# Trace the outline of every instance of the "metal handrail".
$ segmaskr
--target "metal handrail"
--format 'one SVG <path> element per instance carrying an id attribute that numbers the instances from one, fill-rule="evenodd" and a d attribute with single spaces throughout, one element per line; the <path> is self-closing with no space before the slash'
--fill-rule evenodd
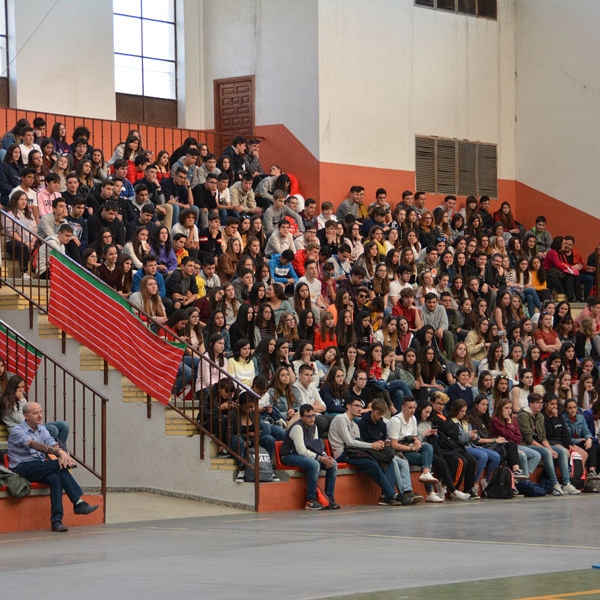
<path id="1" fill-rule="evenodd" d="M 202 364 L 208 364 L 209 381 L 200 380 L 201 390 L 199 399 L 194 392 L 187 400 L 170 399 L 167 405 L 199 430 L 201 438 L 200 458 L 204 459 L 204 436 L 208 435 L 219 447 L 225 450 L 247 469 L 251 468 L 250 462 L 233 447 L 232 441 L 236 431 L 240 431 L 240 411 L 234 409 L 237 422 L 232 424 L 230 416 L 224 415 L 224 421 L 211 418 L 215 408 L 214 386 L 221 379 L 230 379 L 233 383 L 235 398 L 239 398 L 242 393 L 249 395 L 256 404 L 259 398 L 256 392 L 231 376 L 225 367 L 216 364 L 206 356 L 199 353 L 183 339 L 179 339 L 185 346 L 185 355 L 191 358 L 191 363 L 197 363 L 197 371 L 201 372 Z M 8 281 L 0 276 L 0 287 L 5 284 L 29 301 L 30 328 L 33 328 L 34 308 L 46 315 L 50 289 L 50 280 L 37 281 L 33 278 L 27 279 L 22 276 Z M 3 238 L 6 243 L 6 220 L 12 221 L 12 228 L 20 232 L 21 240 L 25 234 L 36 240 L 37 248 L 45 246 L 48 263 L 44 265 L 44 272 L 49 273 L 50 247 L 45 240 L 22 224 L 12 214 L 0 210 Z M 135 309 L 149 327 L 165 338 L 173 337 L 173 332 L 168 328 L 156 322 L 152 317 L 141 310 Z M 258 455 L 259 437 L 247 433 L 243 438 L 244 447 L 254 445 L 256 457 Z M 259 468 L 258 461 L 255 461 L 255 508 L 258 508 L 259 494 L 258 472 Z M 258 410 L 254 410 L 254 431 L 260 432 L 260 422 Z M 183 381 L 183 388 L 190 386 L 193 391 L 196 383 L 193 377 Z M 12 260 L 26 261 L 22 247 L 20 253 Z M 151 418 L 151 400 L 147 397 L 147 415 Z M 105 287 L 104 282 L 92 273 L 87 274 Z M 105 384 L 107 383 L 108 365 L 105 360 Z M 76 264 L 71 257 L 66 256 L 66 261 Z M 65 350 L 65 334 L 63 331 L 63 354 Z M 223 432 L 222 422 L 227 422 L 227 426 Z M 38 251 L 38 269 L 41 255 Z"/>
<path id="2" fill-rule="evenodd" d="M 0 324 L 7 332 L 5 342 L 0 348 L 0 354 L 4 359 L 7 366 L 14 360 L 18 372 L 21 361 L 26 361 L 22 368 L 28 380 L 34 367 L 26 357 L 31 356 L 31 361 L 39 362 L 27 393 L 28 399 L 37 402 L 43 407 L 47 422 L 60 420 L 68 422 L 71 429 L 67 446 L 74 459 L 99 481 L 105 511 L 106 505 L 107 479 L 106 458 L 106 407 L 108 398 L 87 384 L 79 377 L 58 363 L 25 338 L 4 321 L 0 319 Z M 15 352 L 15 348 L 23 349 L 23 352 Z"/>

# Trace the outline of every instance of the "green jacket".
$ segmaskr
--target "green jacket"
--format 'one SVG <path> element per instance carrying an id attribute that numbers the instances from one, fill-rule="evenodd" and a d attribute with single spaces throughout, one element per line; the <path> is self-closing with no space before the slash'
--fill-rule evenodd
<path id="1" fill-rule="evenodd" d="M 521 444 L 527 446 L 531 445 L 534 440 L 541 444 L 547 439 L 545 429 L 543 413 L 541 411 L 534 417 L 529 408 L 522 408 L 517 415 L 517 419 L 522 435 L 522 440 Z"/>

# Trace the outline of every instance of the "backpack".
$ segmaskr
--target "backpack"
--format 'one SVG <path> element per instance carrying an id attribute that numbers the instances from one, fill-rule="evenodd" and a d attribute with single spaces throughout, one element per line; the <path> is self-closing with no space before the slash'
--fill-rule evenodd
<path id="1" fill-rule="evenodd" d="M 269 454 L 266 449 L 261 446 L 259 449 L 258 457 L 259 469 L 259 482 L 269 482 L 273 480 L 274 472 L 272 462 Z M 245 471 L 244 482 L 254 482 L 255 450 L 253 446 L 248 449 L 247 456 L 250 466 Z"/>
<path id="2" fill-rule="evenodd" d="M 516 486 L 519 493 L 526 497 L 540 497 L 546 495 L 546 489 L 543 487 L 528 480 L 522 480 L 517 483 Z"/>
<path id="3" fill-rule="evenodd" d="M 597 478 L 591 477 L 593 478 L 587 477 L 584 484 L 582 492 L 587 493 L 600 493 L 600 478 L 596 477 Z"/>
<path id="4" fill-rule="evenodd" d="M 494 472 L 487 486 L 483 492 L 483 495 L 491 499 L 510 499 L 514 496 L 513 492 L 514 484 L 513 476 L 510 468 L 503 466 L 498 466 Z"/>
<path id="5" fill-rule="evenodd" d="M 0 486 L 6 485 L 8 494 L 16 498 L 21 498 L 28 495 L 31 489 L 31 484 L 27 479 L 9 470 L 2 466 L 0 466 Z"/>
<path id="6" fill-rule="evenodd" d="M 580 454 L 576 452 L 572 452 L 570 455 L 570 479 L 573 486 L 580 490 L 584 487 L 586 477 L 585 476 L 585 471 L 582 458 Z M 594 451 L 594 448 L 591 449 Z"/>

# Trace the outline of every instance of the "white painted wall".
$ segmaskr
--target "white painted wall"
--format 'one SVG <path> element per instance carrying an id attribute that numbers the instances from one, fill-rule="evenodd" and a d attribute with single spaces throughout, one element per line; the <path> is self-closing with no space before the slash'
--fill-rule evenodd
<path id="1" fill-rule="evenodd" d="M 82 2 L 78 0 L 58 0 L 55 6 L 53 0 L 10 0 L 8 28 L 14 23 L 10 61 L 11 106 L 25 109 L 71 115 L 111 119 L 115 119 L 115 109 L 112 22 L 112 0 L 97 0 L 93 2 Z"/>
<path id="2" fill-rule="evenodd" d="M 313 154 L 318 155 L 318 101 L 317 0 L 256 0 L 252 2 L 240 2 L 236 0 L 204 0 L 204 41 L 203 52 L 206 107 L 204 117 L 205 128 L 214 127 L 213 80 L 255 74 L 255 125 L 284 123 Z"/>
<path id="3" fill-rule="evenodd" d="M 349 2 L 342 0 L 326 0 L 319 3 L 319 40 L 320 160 L 397 169 L 414 170 L 414 135 L 432 135 L 502 144 L 500 159 L 500 178 L 514 177 L 514 15 L 511 0 L 500 1 L 498 22 L 415 7 L 411 0 L 360 0 Z"/>
<path id="4" fill-rule="evenodd" d="M 517 0 L 516 52 L 517 62 L 517 131 L 516 150 L 517 180 L 600 218 L 600 207 L 593 192 L 600 146 L 598 127 L 600 120 L 600 72 L 597 65 L 600 54 L 600 38 L 597 33 L 600 20 L 600 3 L 596 0 L 579 0 L 575 3 L 558 0 L 545 0 L 541 2 Z"/>

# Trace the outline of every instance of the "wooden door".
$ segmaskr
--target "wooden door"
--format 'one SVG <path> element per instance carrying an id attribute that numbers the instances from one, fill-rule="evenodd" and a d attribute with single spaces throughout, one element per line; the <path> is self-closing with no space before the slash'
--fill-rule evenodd
<path id="1" fill-rule="evenodd" d="M 247 138 L 254 136 L 254 76 L 242 77 L 214 80 L 215 129 L 219 146 L 218 150 L 223 151 L 237 134 Z"/>

